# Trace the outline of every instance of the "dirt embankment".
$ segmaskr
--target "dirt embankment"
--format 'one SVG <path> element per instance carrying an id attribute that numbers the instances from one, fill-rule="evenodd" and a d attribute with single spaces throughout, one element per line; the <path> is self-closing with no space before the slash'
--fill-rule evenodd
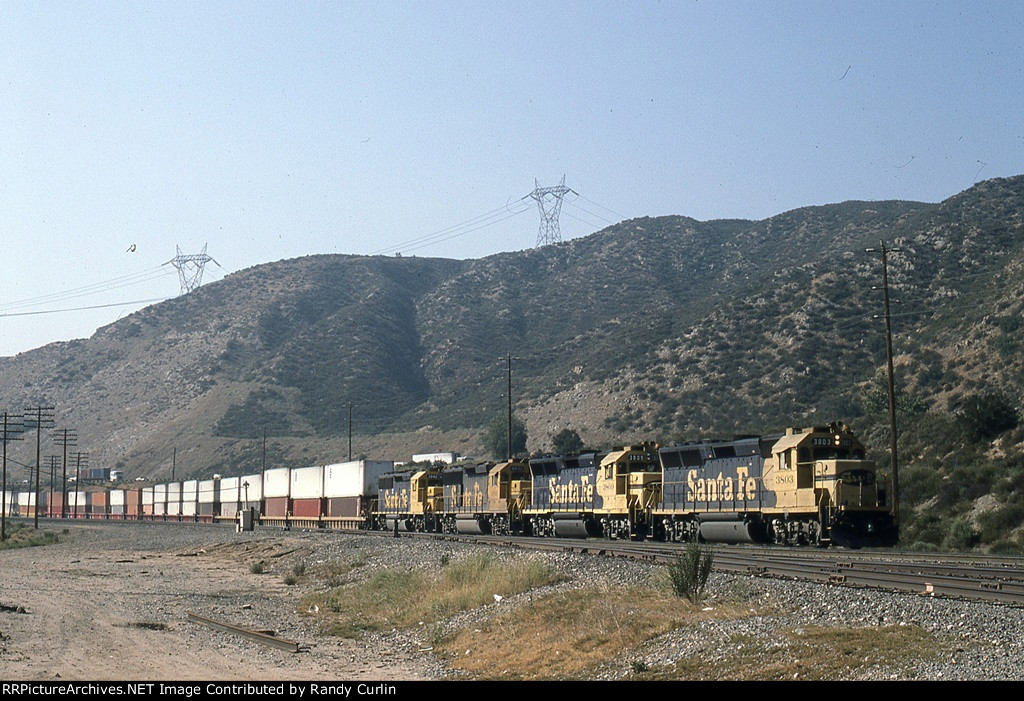
<path id="1" fill-rule="evenodd" d="M 426 663 L 384 650 L 363 649 L 357 641 L 318 636 L 314 620 L 297 612 L 301 591 L 285 584 L 280 574 L 307 555 L 303 541 L 286 533 L 236 534 L 227 529 L 170 524 L 137 524 L 131 527 L 102 524 L 73 526 L 57 545 L 0 551 L 0 680 L 322 680 L 331 679 L 399 680 L 431 678 Z M 301 651 L 293 654 L 186 621 L 189 612 L 255 630 L 268 631 L 301 644 Z M 268 562 L 268 574 L 254 574 L 248 565 L 257 560 Z"/>

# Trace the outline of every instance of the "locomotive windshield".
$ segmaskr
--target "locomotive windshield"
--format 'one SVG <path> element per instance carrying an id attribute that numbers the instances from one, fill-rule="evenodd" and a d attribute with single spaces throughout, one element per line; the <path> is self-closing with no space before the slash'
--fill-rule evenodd
<path id="1" fill-rule="evenodd" d="M 832 446 L 827 447 L 817 447 L 813 448 L 813 460 L 844 460 L 848 459 L 863 460 L 865 456 L 864 450 L 860 448 L 855 448 L 848 446 L 842 446 L 838 447 Z"/>

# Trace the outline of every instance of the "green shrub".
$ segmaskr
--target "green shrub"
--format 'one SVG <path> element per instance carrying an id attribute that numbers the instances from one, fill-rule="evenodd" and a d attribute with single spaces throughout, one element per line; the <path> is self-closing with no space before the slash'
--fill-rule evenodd
<path id="1" fill-rule="evenodd" d="M 1024 523 L 1024 504 L 1012 503 L 1003 505 L 979 515 L 978 520 L 981 531 L 981 541 L 988 543 L 995 543 L 1007 537 L 1010 532 Z"/>
<path id="2" fill-rule="evenodd" d="M 709 549 L 691 542 L 687 547 L 685 552 L 668 565 L 668 570 L 674 592 L 677 596 L 685 597 L 692 603 L 696 605 L 704 598 L 708 579 L 712 568 L 713 560 L 713 552 Z"/>
<path id="3" fill-rule="evenodd" d="M 969 519 L 965 516 L 961 516 L 951 523 L 943 541 L 943 547 L 949 550 L 964 550 L 970 548 L 974 543 L 976 539 L 976 535 Z"/>
<path id="4" fill-rule="evenodd" d="M 1020 415 L 1013 403 L 1003 395 L 994 391 L 981 394 L 971 394 L 962 400 L 956 412 L 967 433 L 976 440 L 992 438 L 1017 426 L 1020 422 Z"/>

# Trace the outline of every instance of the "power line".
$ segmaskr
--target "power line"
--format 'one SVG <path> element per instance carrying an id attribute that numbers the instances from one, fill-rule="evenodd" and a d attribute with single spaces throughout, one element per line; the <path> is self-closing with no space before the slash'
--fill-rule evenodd
<path id="1" fill-rule="evenodd" d="M 520 203 L 524 197 L 514 202 L 434 232 L 410 239 L 388 247 L 374 251 L 369 255 L 379 255 L 406 250 L 414 250 L 452 239 L 500 222 L 527 211 L 530 207 L 521 207 Z M 509 207 L 518 207 L 518 211 L 514 211 Z"/>
<path id="2" fill-rule="evenodd" d="M 57 313 L 114 307 L 127 306 L 139 304 L 146 304 L 165 301 L 172 298 L 163 297 L 144 300 L 139 300 L 124 302 L 85 306 L 80 307 L 33 311 L 29 312 L 20 312 L 0 313 L 0 317 L 11 317 L 36 315 Z"/>
<path id="3" fill-rule="evenodd" d="M 596 229 L 601 228 L 601 224 L 595 224 L 580 217 L 574 215 L 570 212 L 564 212 L 564 215 L 573 219 Z"/>
<path id="4" fill-rule="evenodd" d="M 606 207 L 578 193 L 575 193 L 579 198 L 599 207 L 616 216 L 621 220 L 627 219 L 628 217 Z"/>
<path id="5" fill-rule="evenodd" d="M 495 220 L 487 222 L 473 228 L 458 232 L 436 240 L 405 249 L 409 251 L 415 250 L 446 241 L 451 240 L 493 225 L 512 218 L 529 210 L 529 208 L 524 208 L 518 211 L 512 212 L 505 216 Z"/>
<path id="6" fill-rule="evenodd" d="M 162 267 L 127 275 L 77 288 L 68 289 L 32 298 L 4 303 L 0 303 L 0 309 L 7 310 L 27 307 L 38 306 L 117 289 L 153 280 L 174 274 Z"/>
<path id="7" fill-rule="evenodd" d="M 576 208 L 585 213 L 609 224 L 615 224 L 615 222 L 604 217 L 596 213 L 590 211 L 584 208 L 572 201 L 567 201 L 567 204 Z"/>

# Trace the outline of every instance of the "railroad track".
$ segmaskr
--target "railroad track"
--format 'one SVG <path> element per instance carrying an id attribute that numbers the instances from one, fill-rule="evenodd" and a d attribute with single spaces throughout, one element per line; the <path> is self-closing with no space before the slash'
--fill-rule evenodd
<path id="1" fill-rule="evenodd" d="M 904 554 L 896 552 L 839 552 L 796 549 L 779 552 L 778 548 L 714 546 L 714 569 L 721 572 L 784 578 L 828 584 L 914 593 L 926 596 L 952 597 L 1024 606 L 1024 560 L 1017 558 L 1002 559 L 980 556 L 973 564 L 963 564 L 965 558 L 958 555 L 940 555 Z M 622 541 L 516 538 L 488 536 L 433 535 L 432 537 L 526 549 L 553 550 L 598 556 L 630 558 L 665 564 L 672 562 L 685 550 L 685 544 L 628 542 Z M 402 534 L 407 537 L 433 534 Z"/>
<path id="2" fill-rule="evenodd" d="M 792 579 L 834 585 L 870 588 L 913 593 L 926 596 L 952 597 L 1024 606 L 1024 557 L 999 558 L 987 555 L 820 550 L 812 548 L 791 548 L 717 545 L 712 548 L 714 555 L 714 569 L 721 572 Z M 630 558 L 665 564 L 673 561 L 686 549 L 686 544 L 587 539 L 522 538 L 402 532 L 399 537 L 427 537 L 464 542 L 482 543 L 513 548 L 570 552 L 598 556 Z M 343 533 L 382 537 L 395 537 L 390 532 L 311 529 L 307 532 L 324 534 Z M 145 524 L 145 521 L 71 521 L 86 524 Z M 273 530 L 275 526 L 262 526 L 261 530 Z M 56 519 L 53 523 L 69 522 Z"/>

